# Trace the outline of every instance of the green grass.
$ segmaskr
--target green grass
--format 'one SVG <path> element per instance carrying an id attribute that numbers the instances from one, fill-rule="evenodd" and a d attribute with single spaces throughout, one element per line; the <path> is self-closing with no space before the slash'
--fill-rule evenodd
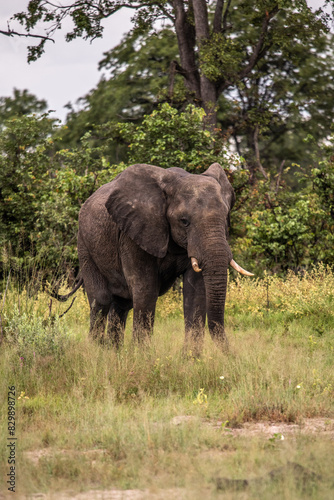
<path id="1" fill-rule="evenodd" d="M 141 347 L 132 344 L 130 326 L 127 327 L 125 346 L 118 352 L 94 343 L 88 338 L 88 307 L 81 292 L 69 313 L 60 320 L 57 315 L 67 306 L 53 303 L 53 319 L 49 317 L 49 300 L 45 294 L 30 298 L 12 288 L 7 293 L 3 315 L 3 324 L 7 339 L 1 347 L 0 366 L 1 401 L 0 474 L 3 479 L 7 472 L 7 387 L 15 384 L 16 392 L 18 493 L 25 494 L 40 492 L 79 491 L 94 489 L 159 489 L 181 488 L 184 498 L 260 498 L 289 498 L 331 498 L 333 494 L 331 472 L 334 467 L 331 433 L 323 434 L 296 432 L 282 436 L 234 432 L 248 422 L 267 422 L 303 424 L 309 418 L 324 418 L 330 428 L 334 417 L 333 404 L 334 372 L 333 367 L 334 319 L 330 312 L 332 287 L 321 276 L 317 286 L 312 280 L 315 302 L 323 300 L 321 310 L 311 312 L 297 286 L 305 288 L 305 283 L 290 283 L 291 300 L 282 305 L 280 283 L 271 286 L 272 309 L 265 310 L 264 282 L 256 282 L 251 295 L 250 282 L 242 281 L 236 291 L 231 286 L 227 308 L 227 333 L 230 345 L 229 353 L 219 352 L 207 332 L 202 356 L 198 358 L 183 353 L 183 323 L 178 299 L 172 293 L 159 304 L 155 329 L 150 345 Z M 299 480 L 288 467 L 282 479 L 275 481 L 266 480 L 270 472 L 289 463 L 295 462 L 322 478 Z M 231 485 L 223 494 L 217 487 L 223 477 L 231 479 L 264 479 L 249 483 L 245 490 L 236 492 Z M 3 482 L 1 492 L 7 488 Z"/>

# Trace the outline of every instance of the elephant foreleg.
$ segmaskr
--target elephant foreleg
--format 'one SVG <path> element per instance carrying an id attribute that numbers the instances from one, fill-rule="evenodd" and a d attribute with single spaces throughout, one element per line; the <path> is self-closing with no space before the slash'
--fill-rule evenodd
<path id="1" fill-rule="evenodd" d="M 124 248 L 121 257 L 123 267 L 124 275 L 130 290 L 133 306 L 133 340 L 139 342 L 149 338 L 153 330 L 154 319 L 156 303 L 159 291 L 159 281 L 157 265 L 157 259 L 138 247 L 135 243 L 128 239 L 124 239 Z"/>
<path id="2" fill-rule="evenodd" d="M 151 335 L 153 331 L 155 310 L 157 295 L 153 301 L 150 296 L 149 300 L 144 301 L 142 297 L 140 301 L 134 301 L 133 324 L 133 340 L 137 342 L 148 340 Z"/>
<path id="3" fill-rule="evenodd" d="M 145 341 L 149 339 L 153 331 L 156 304 L 158 297 L 158 283 L 157 274 L 155 269 L 152 269 L 146 273 L 146 284 L 143 279 L 134 290 L 133 297 L 133 339 L 138 342 Z M 147 277 L 151 277 L 148 281 Z"/>
<path id="4" fill-rule="evenodd" d="M 185 272 L 183 279 L 183 301 L 185 325 L 185 344 L 184 348 L 186 353 L 192 352 L 193 355 L 198 355 L 202 349 L 204 336 L 206 316 L 206 295 L 204 281 L 201 274 L 195 273 L 193 269 L 190 269 Z"/>

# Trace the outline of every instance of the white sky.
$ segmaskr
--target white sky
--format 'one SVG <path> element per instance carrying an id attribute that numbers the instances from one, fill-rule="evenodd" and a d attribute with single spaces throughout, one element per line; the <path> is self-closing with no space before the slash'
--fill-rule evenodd
<path id="1" fill-rule="evenodd" d="M 131 12 L 123 10 L 112 16 L 103 23 L 106 28 L 102 39 L 97 39 L 91 43 L 78 38 L 69 43 L 65 42 L 65 30 L 58 31 L 53 37 L 57 43 L 47 42 L 45 52 L 37 62 L 27 63 L 27 46 L 35 43 L 35 39 L 22 37 L 9 37 L 0 35 L 0 96 L 10 96 L 14 87 L 21 90 L 27 89 L 39 98 L 47 100 L 49 108 L 57 112 L 52 115 L 63 120 L 68 111 L 64 106 L 69 102 L 73 103 L 97 85 L 103 73 L 97 69 L 98 63 L 102 58 L 102 54 L 118 44 L 123 35 L 131 28 Z M 28 0 L 0 0 L 0 29 L 7 30 L 7 20 L 16 12 L 24 11 L 28 4 Z M 18 24 L 11 23 L 12 28 L 19 32 L 24 32 L 23 27 Z M 34 33 L 45 35 L 41 25 L 40 29 L 35 28 Z M 72 26 L 69 22 L 66 26 Z"/>
<path id="2" fill-rule="evenodd" d="M 0 96 L 10 96 L 14 87 L 21 90 L 27 89 L 41 99 L 47 99 L 49 109 L 55 110 L 54 116 L 63 120 L 67 113 L 67 109 L 63 107 L 69 102 L 75 103 L 78 98 L 83 96 L 96 86 L 102 75 L 97 69 L 98 63 L 102 58 L 103 53 L 109 50 L 119 42 L 123 34 L 131 28 L 131 17 L 132 13 L 123 9 L 109 18 L 104 23 L 105 29 L 103 38 L 90 42 L 78 39 L 66 44 L 64 38 L 66 30 L 58 31 L 54 37 L 57 43 L 47 42 L 45 52 L 39 60 L 28 64 L 27 59 L 27 45 L 33 44 L 34 40 L 21 37 L 7 37 L 0 34 L 0 52 L 1 56 L 0 75 Z M 0 0 L 0 29 L 7 30 L 7 20 L 15 13 L 25 10 L 28 4 L 28 0 Z M 323 5 L 325 1 L 319 0 L 308 0 L 309 5 L 316 7 Z M 12 24 L 12 28 L 23 33 L 23 27 Z M 34 33 L 43 34 L 42 24 L 39 29 L 35 28 Z"/>

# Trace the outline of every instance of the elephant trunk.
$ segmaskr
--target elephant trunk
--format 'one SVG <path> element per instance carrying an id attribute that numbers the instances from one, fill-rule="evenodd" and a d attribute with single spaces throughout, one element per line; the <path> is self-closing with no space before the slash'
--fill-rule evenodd
<path id="1" fill-rule="evenodd" d="M 227 285 L 227 264 L 224 263 L 219 266 L 219 271 L 217 271 L 216 266 L 206 266 L 203 274 L 206 292 L 206 306 L 209 330 L 212 337 L 217 341 L 225 341 L 224 322 L 224 313 Z"/>
<path id="2" fill-rule="evenodd" d="M 200 266 L 202 270 L 206 293 L 206 308 L 208 320 L 209 331 L 213 339 L 219 343 L 226 343 L 226 338 L 224 328 L 224 313 L 227 285 L 227 272 L 229 264 L 232 259 L 232 254 L 223 231 L 219 231 L 214 236 L 208 237 L 200 259 Z"/>

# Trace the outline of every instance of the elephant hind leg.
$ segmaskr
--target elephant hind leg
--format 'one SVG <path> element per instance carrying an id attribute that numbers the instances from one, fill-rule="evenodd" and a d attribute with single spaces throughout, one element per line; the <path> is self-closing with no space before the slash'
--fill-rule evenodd
<path id="1" fill-rule="evenodd" d="M 101 273 L 87 251 L 83 243 L 79 237 L 78 244 L 79 259 L 81 271 L 84 282 L 85 290 L 87 294 L 90 306 L 90 336 L 94 339 L 104 343 L 106 339 L 105 336 L 105 329 L 109 310 L 112 299 L 112 295 L 109 290 L 107 280 Z"/>
<path id="2" fill-rule="evenodd" d="M 93 339 L 98 341 L 103 344 L 106 340 L 105 329 L 107 320 L 107 316 L 109 311 L 109 305 L 104 305 L 100 304 L 94 299 L 91 304 L 90 317 L 90 334 Z"/>
<path id="3" fill-rule="evenodd" d="M 124 341 L 124 332 L 127 318 L 130 307 L 128 308 L 122 308 L 114 302 L 112 302 L 108 314 L 108 321 L 107 334 L 109 339 L 111 339 L 113 345 L 118 349 L 123 345 Z"/>

